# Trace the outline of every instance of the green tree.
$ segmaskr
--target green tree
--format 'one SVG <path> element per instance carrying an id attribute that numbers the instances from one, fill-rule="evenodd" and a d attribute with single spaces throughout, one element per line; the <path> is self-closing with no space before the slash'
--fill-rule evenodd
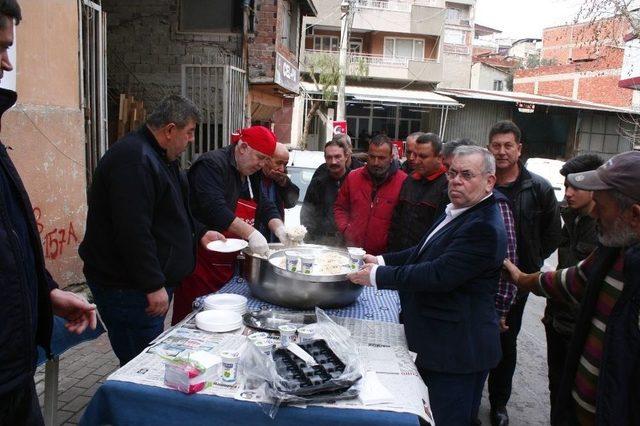
<path id="1" fill-rule="evenodd" d="M 300 149 L 306 149 L 308 136 L 311 122 L 323 103 L 329 104 L 336 101 L 337 95 L 337 87 L 340 77 L 340 69 L 337 55 L 330 52 L 325 53 L 315 53 L 308 55 L 305 59 L 305 64 L 307 72 L 315 87 L 316 91 L 320 93 L 320 97 L 311 100 L 311 107 L 309 108 L 305 117 L 303 132 L 299 142 Z M 349 57 L 349 70 L 345 70 L 346 74 L 353 76 L 357 79 L 368 75 L 368 66 L 363 58 L 355 57 Z"/>

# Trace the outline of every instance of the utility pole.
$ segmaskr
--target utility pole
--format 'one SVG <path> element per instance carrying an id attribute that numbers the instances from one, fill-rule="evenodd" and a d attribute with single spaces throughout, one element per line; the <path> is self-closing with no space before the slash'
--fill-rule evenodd
<path id="1" fill-rule="evenodd" d="M 340 75 L 338 87 L 338 91 L 337 110 L 336 115 L 337 121 L 344 121 L 346 116 L 345 94 L 346 78 L 349 67 L 348 61 L 349 45 L 349 36 L 352 25 L 355 12 L 355 0 L 343 0 L 341 4 L 341 10 L 342 14 L 341 23 L 341 33 L 339 57 L 339 71 Z"/>

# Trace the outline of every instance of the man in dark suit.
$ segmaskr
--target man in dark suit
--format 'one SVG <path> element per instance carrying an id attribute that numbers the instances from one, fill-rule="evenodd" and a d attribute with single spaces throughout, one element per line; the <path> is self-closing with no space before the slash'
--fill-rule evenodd
<path id="1" fill-rule="evenodd" d="M 504 223 L 492 192 L 495 181 L 495 162 L 488 150 L 476 146 L 465 146 L 457 149 L 447 175 L 449 180 L 448 191 L 451 202 L 446 208 L 445 214 L 437 220 L 417 246 L 399 252 L 376 256 L 365 255 L 365 266 L 359 271 L 349 276 L 353 282 L 383 289 L 397 289 L 400 293 L 406 336 L 410 350 L 417 353 L 416 365 L 429 390 L 431 407 L 437 424 L 452 425 L 469 425 L 476 419 L 485 380 L 490 369 L 496 366 L 501 356 L 498 321 L 495 306 L 495 299 L 502 263 L 506 255 L 506 235 Z"/>

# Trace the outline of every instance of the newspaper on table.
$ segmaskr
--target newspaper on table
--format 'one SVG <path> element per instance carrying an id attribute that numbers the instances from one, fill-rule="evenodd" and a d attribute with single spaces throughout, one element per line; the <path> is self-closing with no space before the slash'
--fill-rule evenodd
<path id="1" fill-rule="evenodd" d="M 360 399 L 338 401 L 328 404 L 313 404 L 321 406 L 348 409 L 361 409 L 400 412 L 414 414 L 435 425 L 429 405 L 428 389 L 420 377 L 414 363 L 414 356 L 407 347 L 403 326 L 399 324 L 346 318 L 331 318 L 337 323 L 347 328 L 358 345 L 358 350 L 363 364 L 368 372 L 374 372 L 378 382 L 382 384 L 392 397 L 378 403 L 365 405 Z M 216 354 L 227 350 L 242 351 L 247 343 L 246 335 L 251 332 L 243 327 L 232 334 L 211 333 L 195 328 L 195 321 L 191 318 L 179 327 L 175 327 L 165 334 L 150 347 L 127 364 L 109 376 L 108 380 L 117 380 L 152 386 L 167 388 L 164 384 L 164 361 L 157 353 L 177 355 L 186 351 L 204 350 Z M 268 398 L 259 390 L 246 388 L 241 377 L 238 382 L 231 386 L 218 381 L 199 393 L 255 402 L 268 402 Z"/>
<path id="2" fill-rule="evenodd" d="M 164 360 L 158 354 L 171 356 L 201 350 L 218 355 L 223 351 L 241 351 L 246 343 L 245 331 L 244 327 L 232 334 L 228 333 L 212 333 L 200 330 L 195 327 L 195 320 L 193 316 L 189 321 L 184 323 L 179 327 L 172 328 L 148 348 L 124 366 L 117 370 L 109 376 L 107 380 L 116 380 L 170 389 L 164 383 Z M 240 384 L 230 385 L 220 381 L 214 382 L 199 393 L 233 398 L 240 388 Z"/>

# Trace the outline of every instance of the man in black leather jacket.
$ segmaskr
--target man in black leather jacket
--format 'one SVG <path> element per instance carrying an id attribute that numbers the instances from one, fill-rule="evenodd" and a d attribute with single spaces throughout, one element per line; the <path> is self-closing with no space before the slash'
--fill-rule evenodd
<path id="1" fill-rule="evenodd" d="M 526 170 L 520 159 L 522 148 L 520 129 L 511 121 L 500 121 L 493 126 L 489 134 L 488 148 L 493 154 L 496 160 L 496 189 L 500 190 L 511 202 L 515 221 L 517 248 L 520 269 L 527 272 L 539 271 L 544 260 L 555 251 L 559 243 L 561 231 L 561 224 L 559 208 L 552 186 L 547 180 Z M 499 365 L 491 371 L 488 383 L 492 425 L 509 425 L 506 407 L 511 394 L 512 380 L 516 365 L 517 351 L 517 337 L 521 327 L 522 317 L 528 294 L 520 291 L 508 314 L 506 324 L 509 329 L 501 335 L 503 357 Z"/>
<path id="2" fill-rule="evenodd" d="M 68 319 L 66 327 L 70 332 L 81 333 L 89 326 L 96 328 L 95 307 L 72 293 L 60 290 L 45 267 L 42 246 L 29 198 L 5 146 L 0 141 L 0 298 L 2 302 L 0 306 L 0 425 L 42 425 L 43 421 L 33 378 L 37 360 L 36 345 L 42 346 L 51 357 L 50 343 L 53 324 L 52 313 Z M 6 50 L 12 45 L 14 27 L 21 19 L 20 7 L 15 0 L 0 0 L 0 75 L 13 69 Z M 0 89 L 0 116 L 17 102 L 17 94 L 10 90 Z M 25 149 L 17 144 L 16 150 Z"/>
<path id="3" fill-rule="evenodd" d="M 122 366 L 132 359 L 163 331 L 165 314 L 168 310 L 174 288 L 195 268 L 197 242 L 205 246 L 208 242 L 223 238 L 219 233 L 208 230 L 190 214 L 188 181 L 179 168 L 179 157 L 193 140 L 196 124 L 200 119 L 199 109 L 189 99 L 176 95 L 169 95 L 157 104 L 141 128 L 124 136 L 113 145 L 98 162 L 89 194 L 86 232 L 78 252 L 84 263 L 83 270 L 103 320 L 108 329 L 111 345 Z"/>

